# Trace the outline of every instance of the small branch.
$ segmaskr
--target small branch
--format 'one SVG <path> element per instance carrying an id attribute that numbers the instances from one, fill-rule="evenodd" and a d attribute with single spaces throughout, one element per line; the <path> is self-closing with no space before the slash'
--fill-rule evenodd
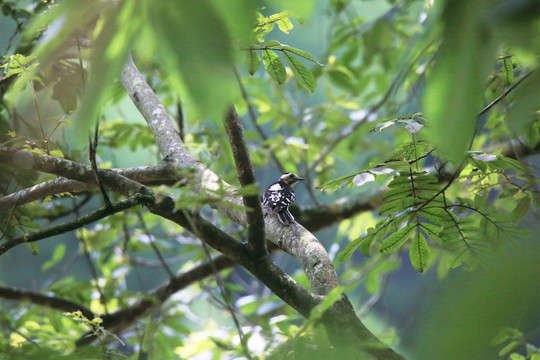
<path id="1" fill-rule="evenodd" d="M 96 289 L 99 294 L 99 300 L 104 309 L 105 313 L 108 313 L 107 306 L 107 300 L 99 282 L 98 272 L 94 263 L 91 257 L 89 248 L 87 243 L 87 239 L 83 237 L 79 237 L 79 240 L 82 245 L 83 253 L 89 270 L 92 276 L 94 282 L 93 286 L 94 285 Z M 74 210 L 74 214 L 76 219 L 80 219 L 81 217 L 79 209 L 75 207 Z M 108 205 L 106 205 L 106 209 L 110 209 L 112 207 L 112 203 Z M 97 175 L 97 168 L 96 170 L 96 177 Z"/>
<path id="2" fill-rule="evenodd" d="M 93 142 L 91 138 L 89 141 L 89 156 L 91 164 L 92 170 L 94 171 L 96 182 L 101 193 L 106 207 L 110 207 L 112 205 L 108 195 L 101 180 L 98 170 L 96 159 L 98 143 L 98 134 L 99 122 L 96 122 Z"/>
<path id="3" fill-rule="evenodd" d="M 154 200 L 151 196 L 141 194 L 137 194 L 130 198 L 111 204 L 111 207 L 102 208 L 92 213 L 72 221 L 63 224 L 39 231 L 29 233 L 21 237 L 14 238 L 1 244 L 0 247 L 0 255 L 4 254 L 8 250 L 17 245 L 27 242 L 34 242 L 53 236 L 77 229 L 85 225 L 92 223 L 115 213 L 120 212 L 140 204 L 153 204 Z"/>
<path id="4" fill-rule="evenodd" d="M 0 287 L 0 297 L 5 299 L 17 301 L 30 301 L 31 303 L 47 307 L 61 311 L 68 312 L 81 311 L 82 314 L 89 319 L 93 319 L 94 315 L 91 310 L 81 305 L 71 301 L 51 296 L 41 294 L 30 291 L 17 289 L 9 287 Z"/>
<path id="5" fill-rule="evenodd" d="M 145 232 L 149 242 L 153 250 L 156 254 L 164 270 L 166 271 L 170 278 L 174 278 L 174 274 L 170 269 L 161 253 L 153 240 L 148 228 L 147 227 L 142 215 L 138 211 L 137 213 L 137 217 Z"/>
<path id="6" fill-rule="evenodd" d="M 499 102 L 507 96 L 530 75 L 534 72 L 530 71 L 524 75 L 518 80 L 509 86 L 505 91 L 489 104 L 484 107 L 477 115 L 477 117 L 479 117 L 484 114 L 488 111 Z"/>
<path id="7" fill-rule="evenodd" d="M 178 101 L 176 106 L 177 108 L 177 120 L 178 130 L 179 136 L 181 141 L 184 142 L 185 131 L 184 126 L 184 116 L 183 109 L 182 105 L 180 101 Z"/>
<path id="8" fill-rule="evenodd" d="M 232 150 L 240 183 L 243 187 L 256 184 L 253 166 L 242 128 L 238 120 L 237 114 L 233 106 L 231 107 L 226 116 L 225 127 L 228 135 Z M 252 195 L 243 195 L 243 202 L 246 209 L 246 213 L 248 233 L 248 250 L 258 257 L 267 255 L 264 226 L 264 221 L 262 209 L 258 194 Z"/>

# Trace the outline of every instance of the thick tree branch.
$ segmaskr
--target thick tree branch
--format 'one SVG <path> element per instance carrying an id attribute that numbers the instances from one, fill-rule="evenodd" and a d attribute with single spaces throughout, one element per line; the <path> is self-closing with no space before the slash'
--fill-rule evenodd
<path id="1" fill-rule="evenodd" d="M 28 151 L 0 147 L 0 163 L 10 164 L 22 168 L 41 171 L 79 181 L 96 185 L 95 173 L 90 166 L 64 159 L 35 153 Z M 111 170 L 97 169 L 104 184 L 104 185 L 117 192 L 126 196 L 131 196 L 135 194 L 151 195 L 154 199 L 154 203 L 163 206 L 172 208 L 174 205 L 171 198 L 157 194 L 152 189 Z"/>
<path id="2" fill-rule="evenodd" d="M 20 244 L 34 242 L 67 232 L 72 231 L 116 213 L 120 212 L 140 204 L 153 204 L 154 200 L 152 196 L 140 194 L 133 195 L 134 196 L 107 206 L 87 215 L 81 217 L 69 222 L 35 232 L 28 233 L 23 236 L 11 239 L 0 244 L 0 255 L 2 255 L 11 248 Z"/>
<path id="3" fill-rule="evenodd" d="M 24 189 L 18 191 L 0 198 L 0 213 L 11 209 L 17 206 L 22 205 L 45 198 L 45 197 L 70 192 L 81 192 L 90 189 L 95 188 L 95 184 L 86 183 L 61 177 L 56 179 L 47 181 L 28 188 Z M 174 167 L 166 163 L 155 166 L 147 166 L 133 167 L 124 169 L 116 168 L 111 170 L 130 179 L 138 182 L 142 184 L 159 183 L 169 183 L 176 178 Z M 0 148 L 0 157 L 2 152 Z"/>
<path id="4" fill-rule="evenodd" d="M 252 163 L 243 132 L 234 107 L 231 107 L 226 116 L 225 127 L 229 138 L 235 162 L 240 183 L 243 187 L 256 184 L 256 180 Z M 262 207 L 257 193 L 252 195 L 243 195 L 243 202 L 246 209 L 246 216 L 248 232 L 248 240 L 249 250 L 256 256 L 266 256 L 267 252 L 266 247 L 264 221 Z"/>

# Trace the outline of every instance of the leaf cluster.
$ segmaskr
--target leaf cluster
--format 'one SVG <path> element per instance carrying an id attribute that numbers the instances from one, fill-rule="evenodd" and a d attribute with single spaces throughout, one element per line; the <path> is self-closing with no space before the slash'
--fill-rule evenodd
<path id="1" fill-rule="evenodd" d="M 453 268 L 465 263 L 469 268 L 475 265 L 493 249 L 498 248 L 502 242 L 524 234 L 515 225 L 527 213 L 532 202 L 540 203 L 537 194 L 532 190 L 539 181 L 533 177 L 529 168 L 522 163 L 498 153 L 470 152 L 465 166 L 449 177 L 441 168 L 434 167 L 430 172 L 419 167 L 427 161 L 433 162 L 433 146 L 428 140 L 416 140 L 416 136 L 422 125 L 408 116 L 389 120 L 385 120 L 375 126 L 375 130 L 383 131 L 398 123 L 402 124 L 413 139 L 393 152 L 391 159 L 368 170 L 335 179 L 321 186 L 322 189 L 338 189 L 344 186 L 361 186 L 375 180 L 376 176 L 392 176 L 383 197 L 383 203 L 378 214 L 383 217 L 375 226 L 368 229 L 366 234 L 352 241 L 340 254 L 339 259 L 344 262 L 358 248 L 368 257 L 375 247 L 382 253 L 396 252 L 408 245 L 411 263 L 420 272 L 425 271 L 433 261 L 432 253 L 441 254 L 441 266 Z M 496 189 L 499 201 L 509 198 L 518 199 L 517 205 L 509 213 L 489 200 L 492 189 Z"/>

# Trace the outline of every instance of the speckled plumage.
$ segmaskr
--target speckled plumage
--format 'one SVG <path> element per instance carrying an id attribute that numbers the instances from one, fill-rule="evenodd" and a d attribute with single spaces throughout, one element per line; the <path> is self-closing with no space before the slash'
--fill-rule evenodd
<path id="1" fill-rule="evenodd" d="M 263 205 L 268 212 L 277 216 L 279 220 L 283 225 L 288 226 L 294 222 L 294 218 L 288 209 L 289 205 L 295 201 L 296 197 L 293 187 L 298 181 L 305 180 L 293 173 L 286 173 L 281 176 L 279 180 L 270 185 L 263 195 Z"/>

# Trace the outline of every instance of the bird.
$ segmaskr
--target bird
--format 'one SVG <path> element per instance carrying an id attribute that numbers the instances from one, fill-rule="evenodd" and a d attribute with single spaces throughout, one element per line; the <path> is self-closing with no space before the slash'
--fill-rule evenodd
<path id="1" fill-rule="evenodd" d="M 295 222 L 294 218 L 289 210 L 289 205 L 295 201 L 296 197 L 293 188 L 299 181 L 306 180 L 291 172 L 283 173 L 279 179 L 279 180 L 270 185 L 263 195 L 263 205 L 268 213 L 276 215 L 278 219 L 283 225 L 288 226 Z"/>

